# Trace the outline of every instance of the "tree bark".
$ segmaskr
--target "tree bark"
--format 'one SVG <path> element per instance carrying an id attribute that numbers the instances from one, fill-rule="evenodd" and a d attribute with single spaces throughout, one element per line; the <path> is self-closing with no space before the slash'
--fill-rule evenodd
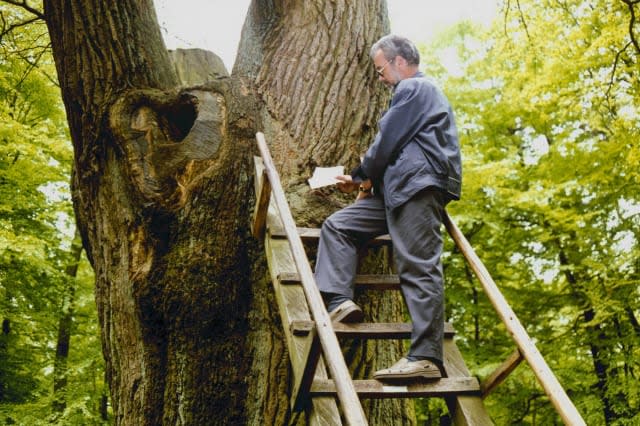
<path id="1" fill-rule="evenodd" d="M 607 337 L 602 324 L 594 321 L 597 315 L 596 309 L 588 299 L 584 297 L 584 291 L 579 283 L 579 280 L 571 270 L 567 266 L 571 265 L 562 243 L 557 241 L 559 249 L 559 262 L 561 266 L 565 267 L 564 274 L 567 281 L 570 285 L 571 291 L 577 300 L 582 300 L 582 318 L 584 322 L 584 326 L 591 338 L 589 340 L 587 344 L 591 355 L 594 372 L 597 379 L 596 390 L 603 404 L 603 417 L 606 425 L 610 424 L 616 420 L 619 416 L 614 408 L 614 404 L 607 390 L 610 382 L 610 372 L 611 366 L 607 355 L 608 351 L 606 347 L 606 343 Z M 582 280 L 587 282 L 590 280 Z"/>
<path id="2" fill-rule="evenodd" d="M 293 418 L 288 405 L 288 362 L 274 300 L 266 272 L 262 245 L 250 237 L 249 225 L 253 203 L 252 155 L 256 154 L 254 133 L 265 132 L 299 225 L 315 225 L 345 200 L 332 192 L 321 197 L 309 192 L 305 182 L 314 166 L 334 164 L 354 165 L 372 137 L 387 94 L 378 86 L 368 55 L 369 46 L 388 29 L 385 1 L 300 2 L 256 0 L 251 5 L 243 31 L 238 58 L 231 77 L 215 70 L 194 88 L 179 88 L 180 69 L 173 66 L 162 41 L 151 1 L 44 0 L 45 13 L 74 147 L 73 199 L 83 243 L 96 275 L 96 300 L 116 424 L 156 425 L 164 424 L 252 424 L 285 424 Z M 389 418 L 402 425 L 414 422 L 406 403 L 376 404 L 371 413 L 372 425 Z M 354 368 L 365 371 L 380 352 L 385 362 L 397 354 L 376 344 L 354 350 Z M 401 305 L 397 296 L 391 304 L 372 297 L 369 308 L 399 318 Z"/>
<path id="3" fill-rule="evenodd" d="M 56 350 L 53 377 L 53 401 L 52 405 L 54 412 L 60 413 L 64 411 L 66 407 L 66 392 L 68 381 L 68 369 L 67 364 L 70 346 L 73 320 L 76 286 L 75 281 L 82 251 L 82 247 L 79 234 L 77 231 L 71 246 L 70 257 L 70 263 L 65 269 L 65 275 L 68 282 L 67 289 L 67 293 L 63 295 L 62 308 L 61 316 L 58 322 L 58 336 L 56 344 Z"/>

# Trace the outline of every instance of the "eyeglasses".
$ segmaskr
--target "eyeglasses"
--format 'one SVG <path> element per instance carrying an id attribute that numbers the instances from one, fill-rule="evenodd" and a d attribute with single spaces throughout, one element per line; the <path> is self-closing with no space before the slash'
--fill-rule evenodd
<path id="1" fill-rule="evenodd" d="M 384 68 L 385 70 L 386 66 L 394 61 L 394 59 L 391 59 L 387 61 L 382 67 L 374 69 L 379 76 L 383 76 Z"/>

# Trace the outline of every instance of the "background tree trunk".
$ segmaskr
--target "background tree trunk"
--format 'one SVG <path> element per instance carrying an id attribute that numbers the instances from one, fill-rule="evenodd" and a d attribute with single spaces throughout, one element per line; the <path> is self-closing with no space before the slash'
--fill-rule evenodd
<path id="1" fill-rule="evenodd" d="M 53 376 L 53 391 L 54 397 L 52 405 L 55 412 L 61 413 L 65 410 L 67 403 L 67 399 L 66 395 L 68 380 L 68 358 L 71 338 L 76 290 L 76 280 L 82 249 L 79 233 L 76 232 L 69 255 L 69 263 L 65 269 L 65 275 L 68 283 L 67 288 L 67 292 L 63 296 L 60 318 L 58 322 L 58 335 L 56 343 L 56 351 Z"/>
<path id="2" fill-rule="evenodd" d="M 249 219 L 253 204 L 252 156 L 255 152 L 254 132 L 265 131 L 299 225 L 318 225 L 327 214 L 349 200 L 332 193 L 313 194 L 305 183 L 315 165 L 344 164 L 349 170 L 369 143 L 387 96 L 376 80 L 368 55 L 369 46 L 389 29 L 385 1 L 253 1 L 243 31 L 238 58 L 230 78 L 219 70 L 206 77 L 207 84 L 179 91 L 177 75 L 192 80 L 173 67 L 162 41 L 151 1 L 44 0 L 45 12 L 75 151 L 73 183 L 74 203 L 85 249 L 96 273 L 96 298 L 116 424 L 209 424 L 213 418 L 221 424 L 284 424 L 290 420 L 287 391 L 288 362 L 261 247 L 249 234 Z M 350 350 L 357 375 L 368 371 L 379 353 L 386 363 L 399 355 L 400 344 L 391 348 L 375 345 Z M 399 402 L 371 409 L 371 424 L 394 418 L 397 424 L 414 422 L 407 404 Z M 402 312 L 398 297 L 389 305 L 369 297 L 367 309 L 397 318 Z"/>

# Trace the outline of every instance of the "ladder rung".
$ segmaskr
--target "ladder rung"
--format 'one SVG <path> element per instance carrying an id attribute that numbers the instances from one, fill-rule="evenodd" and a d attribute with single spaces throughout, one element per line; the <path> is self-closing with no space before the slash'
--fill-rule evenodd
<path id="1" fill-rule="evenodd" d="M 399 289 L 400 285 L 399 277 L 397 275 L 385 274 L 363 274 L 361 275 L 357 275 L 355 279 L 354 284 L 360 288 L 376 290 Z M 300 279 L 297 273 L 288 273 L 280 273 L 278 277 L 282 285 L 287 285 L 300 284 Z"/>
<path id="2" fill-rule="evenodd" d="M 412 323 L 407 323 L 333 323 L 333 328 L 337 336 L 347 338 L 389 339 L 409 339 L 411 336 Z M 290 326 L 293 334 L 300 336 L 308 334 L 315 326 L 314 321 L 293 321 Z M 456 332 L 450 323 L 445 323 L 445 338 L 452 338 Z"/>
<path id="3" fill-rule="evenodd" d="M 435 381 L 420 381 L 416 380 L 410 383 L 399 384 L 386 383 L 376 380 L 354 380 L 353 382 L 358 396 L 362 398 L 399 398 L 422 397 L 438 397 L 463 394 L 470 395 L 478 395 L 480 392 L 480 386 L 478 380 L 474 377 L 459 377 L 457 378 L 445 378 Z M 336 396 L 336 391 L 332 380 L 314 380 L 310 391 L 311 397 L 326 396 Z"/>
<path id="4" fill-rule="evenodd" d="M 516 350 L 492 373 L 481 383 L 481 389 L 482 397 L 485 398 L 490 392 L 507 378 L 524 359 L 524 357 L 517 347 Z"/>
<path id="5" fill-rule="evenodd" d="M 315 228 L 297 227 L 298 233 L 301 239 L 305 242 L 316 242 L 319 238 L 320 232 L 320 228 Z M 388 245 L 392 242 L 388 234 L 384 234 L 371 240 L 366 244 L 369 246 Z M 273 238 L 287 238 L 286 232 L 282 229 L 275 228 L 269 230 L 270 236 Z"/>

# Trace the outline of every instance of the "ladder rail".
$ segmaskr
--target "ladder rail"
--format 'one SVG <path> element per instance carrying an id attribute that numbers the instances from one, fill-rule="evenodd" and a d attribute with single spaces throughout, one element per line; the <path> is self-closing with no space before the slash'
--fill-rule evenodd
<path id="1" fill-rule="evenodd" d="M 259 132 L 256 136 L 264 167 L 263 176 L 267 185 L 259 195 L 259 199 L 254 213 L 253 232 L 257 238 L 264 234 L 266 209 L 271 194 L 278 212 L 291 253 L 308 306 L 314 320 L 316 333 L 332 378 L 331 383 L 340 403 L 345 420 L 352 425 L 366 425 L 367 421 L 358 396 L 358 392 L 345 363 L 336 333 L 317 287 L 302 241 L 304 236 L 296 226 L 263 134 Z M 479 280 L 490 301 L 517 345 L 517 357 L 513 356 L 495 373 L 495 377 L 488 383 L 483 384 L 483 396 L 507 376 L 523 358 L 527 361 L 556 410 L 567 425 L 585 425 L 584 421 L 511 308 L 484 265 L 460 230 L 445 212 L 444 224 L 448 232 Z M 308 386 L 309 375 L 303 386 Z"/>
<path id="2" fill-rule="evenodd" d="M 271 187 L 273 197 L 288 238 L 295 264 L 301 279 L 303 289 L 313 318 L 316 323 L 316 330 L 326 362 L 335 384 L 343 414 L 348 424 L 353 425 L 364 425 L 368 424 L 354 385 L 347 367 L 337 338 L 332 326 L 329 315 L 325 307 L 318 289 L 301 239 L 287 202 L 278 174 L 272 159 L 263 133 L 259 132 L 256 135 L 258 146 Z"/>
<path id="3" fill-rule="evenodd" d="M 486 268 L 475 252 L 466 238 L 449 216 L 445 213 L 444 222 L 447 230 L 478 278 L 494 308 L 501 318 L 522 354 L 530 366 L 552 403 L 563 420 L 568 425 L 586 425 L 586 424 L 573 403 L 569 398 L 543 357 L 499 289 Z"/>

